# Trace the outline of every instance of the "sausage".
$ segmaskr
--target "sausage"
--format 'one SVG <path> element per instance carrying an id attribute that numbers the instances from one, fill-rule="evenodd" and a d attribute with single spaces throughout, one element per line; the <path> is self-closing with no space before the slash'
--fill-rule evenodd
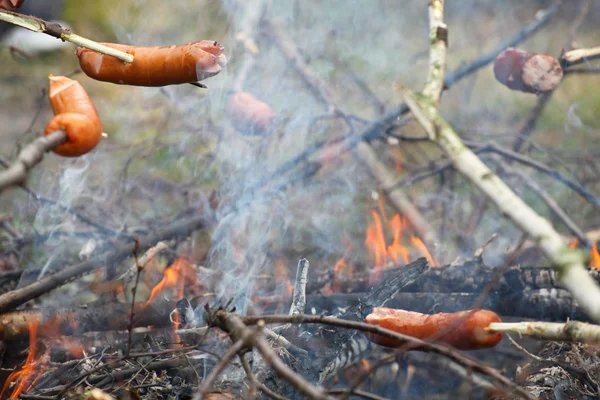
<path id="1" fill-rule="evenodd" d="M 24 0 L 0 0 L 0 9 L 11 10 L 18 8 L 23 4 Z"/>
<path id="2" fill-rule="evenodd" d="M 450 345 L 460 350 L 473 350 L 492 347 L 499 343 L 504 335 L 500 332 L 489 332 L 485 329 L 493 322 L 501 322 L 501 318 L 494 312 L 487 310 L 471 310 L 452 313 L 440 313 L 431 315 L 408 311 L 376 307 L 366 318 L 366 322 L 406 335 L 425 340 L 430 338 Z M 368 334 L 369 339 L 386 347 L 400 347 L 403 343 L 374 334 Z"/>
<path id="3" fill-rule="evenodd" d="M 494 75 L 499 82 L 511 89 L 529 93 L 538 93 L 547 92 L 555 89 L 561 81 L 563 77 L 563 70 L 558 60 L 549 55 L 529 52 L 514 48 L 508 48 L 499 54 L 496 58 L 494 64 Z"/>
<path id="4" fill-rule="evenodd" d="M 165 47 L 141 47 L 109 43 L 102 43 L 107 46 L 134 55 L 134 62 L 127 64 L 113 57 L 104 55 L 88 49 L 78 48 L 76 52 L 81 68 L 86 75 L 96 80 L 118 84 L 154 87 L 195 82 L 217 75 L 228 62 L 223 52 L 224 48 L 215 41 L 204 40 L 184 45 Z"/>
<path id="5" fill-rule="evenodd" d="M 48 97 L 55 115 L 48 123 L 44 131 L 45 135 L 60 129 L 64 130 L 67 136 L 67 142 L 56 147 L 53 152 L 66 157 L 76 157 L 91 151 L 100 141 L 102 137 L 102 125 L 96 109 L 84 88 L 76 81 L 66 77 L 49 75 L 49 88 Z"/>
<path id="6" fill-rule="evenodd" d="M 235 128 L 243 134 L 263 134 L 272 124 L 275 117 L 275 113 L 269 105 L 259 100 L 253 94 L 246 92 L 238 92 L 230 97 L 226 108 L 228 113 Z"/>

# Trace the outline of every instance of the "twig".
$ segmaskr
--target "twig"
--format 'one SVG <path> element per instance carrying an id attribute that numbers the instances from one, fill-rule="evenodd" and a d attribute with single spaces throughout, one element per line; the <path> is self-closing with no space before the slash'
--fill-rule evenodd
<path id="1" fill-rule="evenodd" d="M 133 55 L 112 48 L 70 32 L 70 30 L 62 28 L 59 24 L 45 21 L 37 17 L 29 16 L 4 10 L 0 10 L 0 20 L 11 24 L 16 25 L 35 32 L 44 33 L 62 40 L 71 42 L 79 46 L 107 55 L 114 57 L 124 62 L 131 63 L 134 59 Z"/>
<path id="2" fill-rule="evenodd" d="M 265 385 L 257 380 L 256 376 L 255 376 L 250 367 L 249 364 L 244 355 L 240 354 L 239 353 L 239 357 L 241 361 L 242 366 L 247 375 L 250 380 L 251 384 L 258 388 L 260 390 L 267 396 L 274 399 L 279 400 L 287 400 L 287 398 L 279 395 L 271 390 Z"/>
<path id="3" fill-rule="evenodd" d="M 426 342 L 422 340 L 373 325 L 362 322 L 338 319 L 333 317 L 306 315 L 299 314 L 294 316 L 284 315 L 269 315 L 240 317 L 244 324 L 249 325 L 256 324 L 259 320 L 263 321 L 267 324 L 288 323 L 299 324 L 299 323 L 322 324 L 357 330 L 373 333 L 402 342 L 410 343 L 420 350 L 436 353 L 446 357 L 460 365 L 468 369 L 491 377 L 496 381 L 520 394 L 528 399 L 533 399 L 533 397 L 494 369 L 484 365 L 451 348 L 444 345 Z"/>
<path id="4" fill-rule="evenodd" d="M 429 41 L 430 45 L 429 64 L 429 68 L 425 85 L 422 94 L 433 102 L 437 106 L 440 100 L 443 89 L 446 65 L 448 33 L 447 27 L 443 20 L 444 12 L 444 0 L 430 0 L 428 9 L 429 15 Z"/>
<path id="5" fill-rule="evenodd" d="M 251 336 L 257 333 L 255 330 L 244 330 L 242 337 L 237 340 L 226 352 L 222 357 L 219 363 L 213 368 L 208 376 L 202 382 L 202 383 L 195 394 L 192 400 L 202 400 L 207 392 L 212 388 L 213 384 L 218 377 L 229 364 L 232 359 L 243 349 L 249 345 Z"/>
<path id="6" fill-rule="evenodd" d="M 309 267 L 309 262 L 305 257 L 298 262 L 295 284 L 293 291 L 292 303 L 290 308 L 289 315 L 301 314 L 305 313 L 306 301 L 306 290 L 307 278 Z"/>
<path id="7" fill-rule="evenodd" d="M 129 316 L 129 322 L 127 327 L 128 335 L 127 342 L 127 346 L 125 356 L 127 356 L 130 354 L 132 345 L 132 337 L 133 327 L 135 312 L 135 303 L 137 291 L 140 275 L 142 271 L 145 266 L 139 262 L 138 255 L 139 248 L 140 244 L 137 238 L 133 240 L 135 244 L 132 252 L 135 259 L 136 269 L 136 277 L 135 282 L 131 290 L 132 292 L 131 306 Z"/>
<path id="8" fill-rule="evenodd" d="M 493 201 L 507 217 L 511 219 L 522 231 L 526 232 L 533 238 L 540 250 L 550 261 L 560 276 L 562 282 L 582 307 L 594 320 L 600 320 L 600 289 L 586 271 L 583 262 L 584 256 L 578 251 L 574 251 L 568 248 L 549 222 L 540 216 L 521 199 L 470 150 L 465 146 L 454 130 L 439 114 L 429 101 L 418 97 L 399 84 L 397 88 L 415 116 L 433 141 L 439 145 L 450 157 L 455 167 L 469 179 Z"/>
<path id="9" fill-rule="evenodd" d="M 256 58 L 259 53 L 259 49 L 255 39 L 261 21 L 268 8 L 269 4 L 269 0 L 253 0 L 245 2 L 245 12 L 239 25 L 240 29 L 236 34 L 236 40 L 242 43 L 245 51 L 241 60 L 237 75 L 232 85 L 234 91 L 242 91 L 244 82 L 255 63 Z"/>
<path id="10" fill-rule="evenodd" d="M 510 160 L 516 161 L 522 164 L 535 169 L 551 177 L 556 179 L 567 186 L 578 194 L 591 204 L 596 210 L 600 211 L 600 199 L 583 186 L 563 175 L 556 170 L 538 161 L 500 146 L 493 142 L 491 142 L 479 147 L 475 147 L 474 152 L 478 154 L 489 152 L 497 153 Z"/>
<path id="11" fill-rule="evenodd" d="M 385 193 L 394 206 L 407 220 L 417 233 L 426 243 L 431 244 L 437 242 L 437 235 L 417 208 L 401 190 L 397 187 L 392 190 L 387 190 L 396 180 L 394 172 L 390 171 L 384 164 L 380 162 L 377 154 L 370 144 L 364 142 L 356 143 L 356 151 L 359 158 L 367 167 L 371 175 L 379 181 L 380 186 L 384 188 Z M 272 39 L 307 84 L 309 88 L 321 102 L 327 105 L 331 113 L 340 113 L 341 108 L 330 85 L 316 74 L 305 61 L 296 45 L 280 24 L 269 22 L 269 32 Z M 340 146 L 338 152 L 346 150 L 344 146 Z"/>
<path id="12" fill-rule="evenodd" d="M 523 144 L 529 137 L 535 128 L 537 122 L 542 112 L 550 99 L 552 95 L 553 91 L 543 93 L 537 97 L 535 106 L 530 110 L 522 124 L 519 130 L 519 133 L 516 138 L 512 146 L 512 150 L 517 153 L 520 151 Z"/>
<path id="13" fill-rule="evenodd" d="M 14 163 L 6 170 L 0 173 L 0 192 L 9 187 L 23 183 L 26 179 L 29 171 L 44 158 L 45 153 L 66 142 L 67 138 L 65 132 L 59 130 L 37 139 L 22 149 Z M 2 10 L 0 10 L 0 15 L 2 15 Z"/>
<path id="14" fill-rule="evenodd" d="M 132 244 L 128 242 L 115 248 L 100 256 L 61 270 L 40 280 L 22 288 L 0 295 L 0 314 L 7 312 L 30 300 L 35 298 L 63 284 L 80 275 L 91 272 L 95 269 L 106 265 L 111 266 L 131 254 Z M 145 249 L 162 240 L 165 240 L 180 236 L 184 237 L 188 235 L 192 232 L 205 226 L 206 222 L 204 218 L 200 216 L 189 217 L 185 216 L 181 220 L 170 225 L 161 231 L 144 237 L 140 241 L 140 248 Z"/>
<path id="15" fill-rule="evenodd" d="M 270 329 L 265 327 L 261 330 L 267 337 L 275 342 L 280 346 L 288 350 L 295 352 L 299 354 L 308 355 L 307 351 L 303 349 L 298 347 L 290 342 L 284 337 Z M 200 336 L 205 335 L 208 329 L 207 327 L 199 327 L 195 328 L 191 328 L 177 329 L 174 333 L 178 335 L 195 335 Z"/>
<path id="16" fill-rule="evenodd" d="M 315 387 L 307 381 L 300 375 L 297 374 L 286 365 L 275 353 L 263 337 L 255 337 L 254 345 L 261 354 L 264 359 L 273 369 L 278 375 L 287 381 L 299 391 L 309 398 L 320 400 L 332 400 L 331 396 L 327 396 L 325 392 L 320 388 Z"/>
<path id="17" fill-rule="evenodd" d="M 151 248 L 147 250 L 145 254 L 142 257 L 136 258 L 136 262 L 132 264 L 133 265 L 118 278 L 118 279 L 123 281 L 123 285 L 128 285 L 135 276 L 139 274 L 139 269 L 143 268 L 161 252 L 169 248 L 165 241 L 161 241 Z"/>
<path id="18" fill-rule="evenodd" d="M 567 52 L 562 55 L 561 60 L 563 63 L 564 67 L 567 67 L 587 62 L 595 59 L 600 58 L 600 46 L 598 47 L 577 49 L 571 50 Z"/>
<path id="19" fill-rule="evenodd" d="M 492 332 L 505 332 L 540 340 L 575 342 L 600 343 L 600 326 L 577 321 L 571 321 L 564 323 L 538 322 L 497 323 L 491 323 L 487 329 Z"/>
<path id="20" fill-rule="evenodd" d="M 532 178 L 521 171 L 513 169 L 505 163 L 497 160 L 500 166 L 507 175 L 512 175 L 517 177 L 524 182 L 526 186 L 536 193 L 548 207 L 569 229 L 578 240 L 582 244 L 587 247 L 589 243 L 585 234 L 573 220 L 569 216 L 563 208 L 558 204 L 554 198 L 535 181 Z"/>
<path id="21" fill-rule="evenodd" d="M 327 400 L 332 400 L 331 396 L 327 396 L 323 389 L 315 387 L 301 376 L 292 371 L 275 353 L 271 348 L 263 335 L 249 335 L 250 344 L 256 348 L 261 354 L 264 359 L 273 369 L 278 375 L 287 381 L 295 388 L 310 399 Z M 228 332 L 233 339 L 239 337 L 249 329 L 239 316 L 221 310 L 216 312 L 210 319 L 214 323 L 222 329 Z M 253 321 L 253 325 L 263 326 L 263 322 L 259 319 Z M 194 396 L 194 400 L 200 400 L 198 391 Z M 292 319 L 296 316 L 288 316 Z M 296 314 L 298 316 L 304 314 Z"/>

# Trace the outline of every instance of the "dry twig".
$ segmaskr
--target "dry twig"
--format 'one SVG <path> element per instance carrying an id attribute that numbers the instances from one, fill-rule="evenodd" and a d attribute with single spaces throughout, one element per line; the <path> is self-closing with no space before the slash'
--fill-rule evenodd
<path id="1" fill-rule="evenodd" d="M 109 47 L 102 44 L 80 36 L 73 33 L 70 30 L 62 28 L 59 24 L 45 21 L 37 17 L 25 15 L 0 9 L 0 20 L 29 30 L 35 32 L 43 33 L 55 37 L 64 41 L 68 41 L 82 47 L 107 55 L 114 57 L 124 62 L 131 63 L 134 59 L 133 55 Z"/>
<path id="2" fill-rule="evenodd" d="M 315 324 L 322 324 L 373 333 L 402 342 L 410 343 L 416 349 L 440 354 L 467 369 L 491 377 L 495 381 L 503 385 L 504 389 L 508 389 L 517 393 L 528 399 L 533 399 L 530 394 L 514 384 L 511 380 L 505 377 L 493 368 L 486 366 L 451 348 L 441 344 L 429 343 L 419 339 L 366 323 L 340 319 L 332 317 L 307 315 L 300 314 L 295 316 L 283 315 L 269 315 L 240 317 L 241 321 L 247 325 L 253 325 L 261 321 L 267 324 L 287 323 L 298 324 L 302 323 Z"/>
<path id="3" fill-rule="evenodd" d="M 599 47 L 589 48 L 584 48 L 571 50 L 567 52 L 562 55 L 561 60 L 566 68 L 567 67 L 587 62 L 596 59 L 600 58 L 600 45 Z"/>
<path id="4" fill-rule="evenodd" d="M 26 179 L 29 171 L 44 158 L 45 153 L 66 142 L 67 138 L 66 134 L 61 130 L 59 130 L 37 139 L 25 147 L 19 154 L 15 162 L 6 170 L 0 173 L 0 192 L 9 187 L 23 183 Z M 0 10 L 1 15 L 2 10 Z"/>
<path id="5" fill-rule="evenodd" d="M 540 340 L 596 343 L 600 343 L 600 326 L 577 321 L 570 321 L 565 323 L 537 322 L 498 323 L 491 323 L 488 330 L 494 332 L 504 332 L 532 338 Z"/>
<path id="6" fill-rule="evenodd" d="M 76 277 L 90 272 L 97 268 L 107 265 L 112 265 L 130 255 L 133 247 L 133 243 L 124 243 L 117 247 L 100 256 L 72 266 L 63 269 L 47 277 L 22 288 L 0 295 L 0 314 L 11 310 L 22 304 L 66 283 Z M 188 214 L 180 220 L 167 227 L 161 231 L 140 239 L 140 248 L 145 249 L 160 241 L 188 235 L 192 232 L 205 226 L 206 222 L 202 216 L 195 216 L 190 218 Z"/>

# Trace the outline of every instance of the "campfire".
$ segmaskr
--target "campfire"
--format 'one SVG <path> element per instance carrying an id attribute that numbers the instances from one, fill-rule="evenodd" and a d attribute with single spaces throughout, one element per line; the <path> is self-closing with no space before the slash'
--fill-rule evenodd
<path id="1" fill-rule="evenodd" d="M 600 278 L 598 173 L 594 135 L 586 89 L 596 77 L 600 48 L 587 46 L 600 11 L 591 1 L 547 2 L 543 7 L 476 3 L 465 17 L 463 4 L 432 0 L 425 4 L 327 2 L 286 4 L 264 0 L 169 4 L 153 0 L 141 5 L 127 0 L 113 7 L 76 5 L 75 31 L 28 13 L 29 0 L 0 0 L 0 21 L 75 46 L 47 58 L 13 47 L 2 61 L 8 114 L 27 117 L 3 126 L 17 145 L 0 155 L 0 198 L 5 213 L 0 214 L 0 353 L 1 399 L 272 399 L 519 398 L 594 398 L 599 396 Z M 94 28 L 93 13 L 109 20 Z M 31 88 L 44 90 L 36 102 Z M 566 38 L 558 49 L 555 37 Z"/>

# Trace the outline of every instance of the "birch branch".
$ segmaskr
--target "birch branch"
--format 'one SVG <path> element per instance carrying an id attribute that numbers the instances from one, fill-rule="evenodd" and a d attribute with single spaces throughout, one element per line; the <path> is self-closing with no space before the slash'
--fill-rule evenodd
<path id="1" fill-rule="evenodd" d="M 422 93 L 426 97 L 432 100 L 436 105 L 438 104 L 444 87 L 444 83 L 447 55 L 448 30 L 446 25 L 443 21 L 444 11 L 444 0 L 431 0 L 429 6 L 429 22 L 430 30 L 429 37 L 430 43 L 429 68 L 426 82 Z"/>
<path id="2" fill-rule="evenodd" d="M 133 55 L 109 47 L 71 32 L 70 30 L 62 28 L 59 24 L 45 21 L 37 17 L 32 16 L 28 16 L 21 14 L 4 10 L 0 10 L 0 20 L 29 30 L 35 32 L 44 33 L 59 39 L 70 42 L 82 47 L 107 55 L 114 57 L 126 63 L 131 63 L 134 59 Z"/>
<path id="3" fill-rule="evenodd" d="M 437 144 L 447 153 L 455 168 L 463 174 L 496 204 L 498 208 L 524 232 L 530 235 L 543 255 L 548 258 L 559 275 L 560 281 L 571 293 L 584 310 L 595 320 L 600 320 L 600 289 L 588 274 L 584 266 L 584 256 L 580 251 L 568 248 L 550 223 L 539 215 L 520 198 L 469 149 L 463 143 L 452 127 L 440 115 L 430 100 L 415 94 L 403 86 L 398 84 L 397 89 L 412 112 L 432 140 Z"/>
<path id="4" fill-rule="evenodd" d="M 17 157 L 16 161 L 5 171 L 0 172 L 0 192 L 7 188 L 24 183 L 27 177 L 28 172 L 36 165 L 41 162 L 46 152 L 50 151 L 67 140 L 66 134 L 60 130 L 38 138 L 24 148 L 22 150 Z"/>
<path id="5" fill-rule="evenodd" d="M 536 322 L 500 323 L 491 323 L 487 329 L 492 332 L 502 332 L 509 333 L 541 340 L 575 342 L 600 343 L 600 326 L 577 321 L 570 321 L 566 323 Z"/>
<path id="6" fill-rule="evenodd" d="M 562 55 L 561 60 L 566 68 L 567 67 L 587 62 L 596 59 L 600 58 L 600 46 L 592 48 L 584 48 L 572 50 L 567 52 Z"/>
<path id="7" fill-rule="evenodd" d="M 305 313 L 306 301 L 306 292 L 307 278 L 309 267 L 309 262 L 305 257 L 298 262 L 296 278 L 295 284 L 293 292 L 293 298 L 289 313 L 290 315 L 303 314 Z"/>

